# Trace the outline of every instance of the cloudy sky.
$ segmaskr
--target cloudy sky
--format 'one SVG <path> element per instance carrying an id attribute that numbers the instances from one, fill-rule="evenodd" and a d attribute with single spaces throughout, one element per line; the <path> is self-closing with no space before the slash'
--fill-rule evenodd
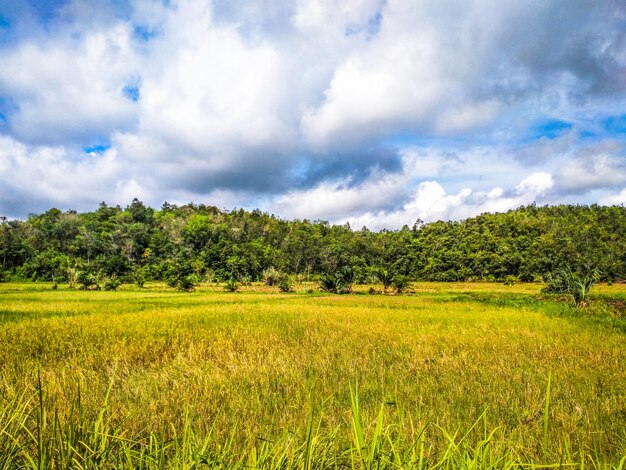
<path id="1" fill-rule="evenodd" d="M 135 196 L 157 209 L 165 201 L 176 203 L 196 202 L 224 207 L 260 208 L 286 218 L 323 219 L 376 229 L 409 226 L 416 220 L 458 219 L 488 211 L 503 211 L 524 204 L 583 203 L 626 204 L 626 4 L 621 0 L 61 0 L 0 0 L 0 215 L 19 217 L 51 208 L 93 210 L 100 201 L 126 206 Z"/>

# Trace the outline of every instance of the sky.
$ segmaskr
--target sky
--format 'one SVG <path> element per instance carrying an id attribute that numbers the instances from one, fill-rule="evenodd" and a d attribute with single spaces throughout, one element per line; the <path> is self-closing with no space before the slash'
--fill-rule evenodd
<path id="1" fill-rule="evenodd" d="M 621 0 L 113 0 L 0 0 L 0 215 L 17 218 L 51 209 L 95 210 L 100 202 L 125 206 L 135 197 L 153 207 L 191 202 L 226 208 L 259 208 L 287 219 L 319 219 L 377 230 L 412 226 L 415 221 L 456 220 L 485 212 L 504 211 L 526 204 L 626 204 L 626 3 Z"/>

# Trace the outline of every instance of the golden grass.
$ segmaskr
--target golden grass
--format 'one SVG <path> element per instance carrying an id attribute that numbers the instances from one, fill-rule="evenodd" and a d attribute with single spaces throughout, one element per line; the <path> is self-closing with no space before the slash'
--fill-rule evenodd
<path id="1" fill-rule="evenodd" d="M 280 294 L 264 286 L 244 287 L 240 293 L 224 293 L 219 286 L 205 286 L 190 294 L 178 293 L 156 284 L 142 290 L 127 287 L 117 292 L 87 292 L 51 289 L 45 284 L 0 284 L 0 400 L 4 404 L 24 393 L 34 393 L 40 372 L 46 406 L 67 418 L 80 390 L 81 405 L 87 415 L 96 416 L 110 385 L 109 414 L 129 437 L 155 435 L 164 440 L 175 438 L 187 424 L 199 435 L 210 433 L 215 442 L 225 442 L 234 435 L 233 450 L 248 454 L 262 440 L 275 441 L 288 434 L 304 439 L 312 406 L 320 435 L 337 434 L 333 445 L 339 450 L 350 446 L 352 415 L 350 390 L 357 387 L 364 428 L 371 430 L 382 403 L 388 421 L 401 424 L 394 430 L 409 442 L 428 424 L 427 457 L 446 447 L 446 432 L 472 430 L 467 442 L 478 443 L 486 427 L 497 430 L 498 441 L 522 462 L 558 462 L 565 458 L 617 464 L 626 453 L 626 335 L 622 332 L 557 313 L 566 306 L 549 301 L 536 301 L 541 286 L 534 284 L 499 285 L 482 283 L 416 283 L 413 295 L 398 296 L 366 295 L 367 287 L 358 287 L 356 295 L 336 296 L 305 292 L 314 286 L 301 286 L 296 294 Z M 551 377 L 548 441 L 544 446 L 544 411 L 549 373 Z M 602 286 L 597 293 L 626 297 L 626 286 Z M 471 428 L 486 409 L 486 423 Z M 496 299 L 515 300 L 498 305 Z"/>

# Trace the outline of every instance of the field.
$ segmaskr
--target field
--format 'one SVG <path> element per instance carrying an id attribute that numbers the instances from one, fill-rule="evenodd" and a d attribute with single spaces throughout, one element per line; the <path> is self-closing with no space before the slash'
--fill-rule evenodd
<path id="1" fill-rule="evenodd" d="M 53 290 L 49 284 L 0 284 L 0 468 L 198 468 L 202 467 L 303 468 L 353 467 L 358 468 L 500 468 L 539 465 L 597 468 L 626 468 L 626 322 L 624 318 L 625 285 L 596 286 L 589 309 L 575 309 L 560 300 L 541 297 L 539 284 L 417 284 L 410 295 L 368 295 L 366 286 L 353 295 L 331 296 L 305 287 L 287 295 L 262 286 L 250 286 L 237 293 L 227 293 L 217 286 L 205 286 L 192 293 L 180 293 L 156 284 L 143 289 L 126 286 L 116 292 Z"/>

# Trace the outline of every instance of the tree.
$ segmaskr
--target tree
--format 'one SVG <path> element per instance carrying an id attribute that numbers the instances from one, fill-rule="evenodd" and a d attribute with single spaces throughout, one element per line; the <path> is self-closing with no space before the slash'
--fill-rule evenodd
<path id="1" fill-rule="evenodd" d="M 546 274 L 546 286 L 541 292 L 548 293 L 566 294 L 570 295 L 576 307 L 580 308 L 588 306 L 588 298 L 590 289 L 601 277 L 600 271 L 594 268 L 588 269 L 584 273 L 572 271 L 568 266 L 555 272 Z"/>
<path id="2" fill-rule="evenodd" d="M 349 266 L 343 266 L 336 271 L 336 272 L 323 275 L 320 281 L 320 289 L 329 293 L 348 294 L 352 292 L 354 280 L 354 270 Z"/>
<path id="3" fill-rule="evenodd" d="M 387 269 L 383 268 L 379 268 L 374 271 L 374 275 L 377 280 L 382 284 L 383 289 L 383 293 L 386 293 L 388 288 L 392 286 L 394 279 L 394 274 Z"/>

